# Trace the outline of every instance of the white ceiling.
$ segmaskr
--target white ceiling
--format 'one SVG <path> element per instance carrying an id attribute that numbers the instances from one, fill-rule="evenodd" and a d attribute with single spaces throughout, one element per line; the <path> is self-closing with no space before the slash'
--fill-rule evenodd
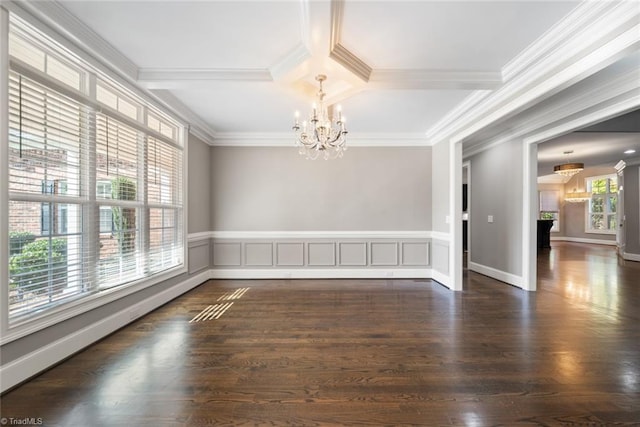
<path id="1" fill-rule="evenodd" d="M 59 2 L 70 12 L 139 67 L 138 82 L 153 90 L 168 91 L 202 119 L 217 135 L 289 133 L 295 109 L 306 115 L 316 89 L 314 76 L 320 73 L 328 74 L 325 90 L 330 102 L 341 102 L 351 136 L 379 134 L 424 138 L 427 131 L 465 98 L 477 90 L 495 89 L 501 85 L 503 68 L 517 55 L 571 11 L 580 1 L 364 1 L 346 0 L 342 2 L 298 0 L 268 1 L 73 1 Z"/>

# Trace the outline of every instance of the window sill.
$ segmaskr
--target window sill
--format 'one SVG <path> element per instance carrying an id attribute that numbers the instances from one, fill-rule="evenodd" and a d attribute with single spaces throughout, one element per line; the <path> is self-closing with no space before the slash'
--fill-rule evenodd
<path id="1" fill-rule="evenodd" d="M 615 236 L 616 235 L 616 231 L 606 230 L 601 230 L 603 231 L 597 230 L 585 230 L 584 232 L 587 234 L 607 235 L 609 235 Z"/>
<path id="2" fill-rule="evenodd" d="M 183 264 L 168 270 L 153 277 L 139 280 L 128 285 L 102 291 L 92 295 L 83 298 L 81 297 L 68 303 L 52 309 L 41 315 L 36 315 L 32 316 L 27 319 L 19 320 L 12 324 L 8 327 L 0 340 L 0 346 L 24 337 L 110 303 L 160 283 L 187 272 L 186 262 L 183 262 Z"/>

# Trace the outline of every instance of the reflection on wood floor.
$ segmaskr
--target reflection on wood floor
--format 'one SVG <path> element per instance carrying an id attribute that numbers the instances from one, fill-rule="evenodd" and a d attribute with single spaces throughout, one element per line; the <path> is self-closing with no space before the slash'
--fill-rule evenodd
<path id="1" fill-rule="evenodd" d="M 44 425 L 93 426 L 308 425 L 425 425 L 432 426 L 541 425 L 640 425 L 640 263 L 618 261 L 612 248 L 561 243 L 539 254 L 539 292 L 526 292 L 472 272 L 465 273 L 465 291 L 454 293 L 429 280 L 212 280 L 80 353 L 2 397 L 2 417 L 42 417 Z M 229 296 L 238 295 L 219 317 L 220 309 L 205 321 L 189 322 L 209 307 L 229 303 Z"/>

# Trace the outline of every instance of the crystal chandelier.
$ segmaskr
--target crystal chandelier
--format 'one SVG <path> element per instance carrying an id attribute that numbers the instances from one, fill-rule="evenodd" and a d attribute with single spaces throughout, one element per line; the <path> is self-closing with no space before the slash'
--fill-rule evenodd
<path id="1" fill-rule="evenodd" d="M 565 200 L 566 202 L 575 203 L 584 202 L 591 199 L 591 193 L 589 192 L 584 191 L 578 192 L 575 188 L 574 191 L 570 192 L 565 195 Z"/>
<path id="2" fill-rule="evenodd" d="M 299 148 L 299 153 L 306 156 L 309 159 L 317 159 L 322 153 L 323 159 L 337 158 L 342 157 L 345 150 L 347 149 L 345 136 L 348 132 L 345 127 L 345 119 L 343 118 L 340 106 L 336 107 L 337 115 L 330 116 L 328 108 L 324 104 L 324 98 L 326 94 L 323 92 L 322 83 L 327 79 L 325 75 L 320 74 L 315 78 L 319 83 L 319 90 L 317 94 L 318 101 L 312 105 L 312 112 L 308 121 L 303 121 L 301 126 L 299 122 L 299 111 L 295 115 L 295 122 L 293 129 L 296 135 L 296 144 Z"/>
<path id="3" fill-rule="evenodd" d="M 554 166 L 554 173 L 564 176 L 569 178 L 578 173 L 584 170 L 584 164 L 575 162 L 573 163 L 566 163 Z M 573 150 L 563 152 L 563 154 L 568 155 L 572 154 Z"/>

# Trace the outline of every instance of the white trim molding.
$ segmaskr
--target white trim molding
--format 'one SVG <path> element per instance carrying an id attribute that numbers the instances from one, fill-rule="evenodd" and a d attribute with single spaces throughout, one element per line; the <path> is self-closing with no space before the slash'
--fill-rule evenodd
<path id="1" fill-rule="evenodd" d="M 506 283 L 523 289 L 528 290 L 523 288 L 523 277 L 510 273 L 506 272 L 487 266 L 473 262 L 469 262 L 469 268 L 470 270 L 484 275 Z"/>
<path id="2" fill-rule="evenodd" d="M 449 289 L 451 289 L 451 280 L 449 276 L 438 271 L 432 268 L 431 273 L 431 279 L 439 283 Z"/>
<path id="3" fill-rule="evenodd" d="M 184 121 L 190 124 L 195 135 L 207 142 L 215 138 L 215 132 L 196 114 L 170 94 L 165 93 L 161 90 L 152 92 L 144 86 L 144 81 L 138 82 L 140 70 L 138 66 L 117 50 L 94 31 L 56 1 L 10 0 L 2 2 L 2 6 L 64 45 L 73 44 L 83 55 L 83 59 L 97 68 L 116 71 L 119 82 L 134 88 L 136 92 L 142 92 L 149 100 L 162 105 L 170 109 Z"/>
<path id="4" fill-rule="evenodd" d="M 258 239 L 364 239 L 381 238 L 386 239 L 390 238 L 403 239 L 434 239 L 448 241 L 449 237 L 448 233 L 437 232 L 422 230 L 411 230 L 409 231 L 210 231 L 191 233 L 188 234 L 188 241 L 197 241 L 207 239 L 239 239 L 243 240 Z"/>
<path id="5" fill-rule="evenodd" d="M 215 134 L 215 138 L 208 144 L 212 146 L 264 147 L 294 147 L 295 143 L 293 134 L 288 132 L 258 133 L 252 133 L 234 132 L 224 133 L 220 132 Z M 427 147 L 431 145 L 423 133 L 411 133 L 365 134 L 349 133 L 349 147 Z"/>
<path id="6" fill-rule="evenodd" d="M 464 107 L 448 114 L 428 131 L 428 137 L 436 143 L 445 140 L 461 141 L 480 130 L 525 110 L 596 72 L 637 49 L 640 43 L 638 18 L 640 12 L 635 1 L 616 2 L 583 2 L 561 21 L 503 69 L 504 84 L 497 90 L 484 94 L 474 94 L 463 101 Z"/>
<path id="7" fill-rule="evenodd" d="M 423 230 L 410 230 L 408 231 L 212 231 L 208 232 L 210 238 L 219 239 L 238 239 L 242 240 L 261 239 L 380 239 L 428 239 L 433 237 L 434 232 Z M 192 240 L 192 236 L 202 239 L 206 233 L 189 234 L 189 240 Z"/>
<path id="8" fill-rule="evenodd" d="M 0 261 L 0 274 L 2 286 L 0 288 L 0 326 L 8 324 L 8 314 L 9 300 L 9 287 L 6 283 L 9 276 L 9 225 L 9 200 L 8 196 L 9 178 L 9 145 L 7 136 L 9 135 L 9 116 L 5 109 L 9 104 L 9 49 L 8 45 L 9 31 L 9 14 L 0 4 L 0 104 L 2 108 L 2 114 L 0 114 L 0 134 L 2 138 L 0 145 L 0 209 L 2 213 L 0 221 Z"/>
<path id="9" fill-rule="evenodd" d="M 626 252 L 622 252 L 621 257 L 625 260 L 631 261 L 640 262 L 640 254 L 635 254 Z"/>
<path id="10" fill-rule="evenodd" d="M 615 240 L 611 240 L 593 239 L 588 238 L 566 237 L 559 236 L 555 237 L 551 237 L 550 240 L 553 241 L 560 241 L 578 243 L 593 244 L 613 246 L 617 244 Z"/>
<path id="11" fill-rule="evenodd" d="M 446 241 L 444 242 L 449 242 L 451 241 L 451 237 L 449 233 L 445 232 L 430 231 L 430 237 L 435 240 Z"/>

